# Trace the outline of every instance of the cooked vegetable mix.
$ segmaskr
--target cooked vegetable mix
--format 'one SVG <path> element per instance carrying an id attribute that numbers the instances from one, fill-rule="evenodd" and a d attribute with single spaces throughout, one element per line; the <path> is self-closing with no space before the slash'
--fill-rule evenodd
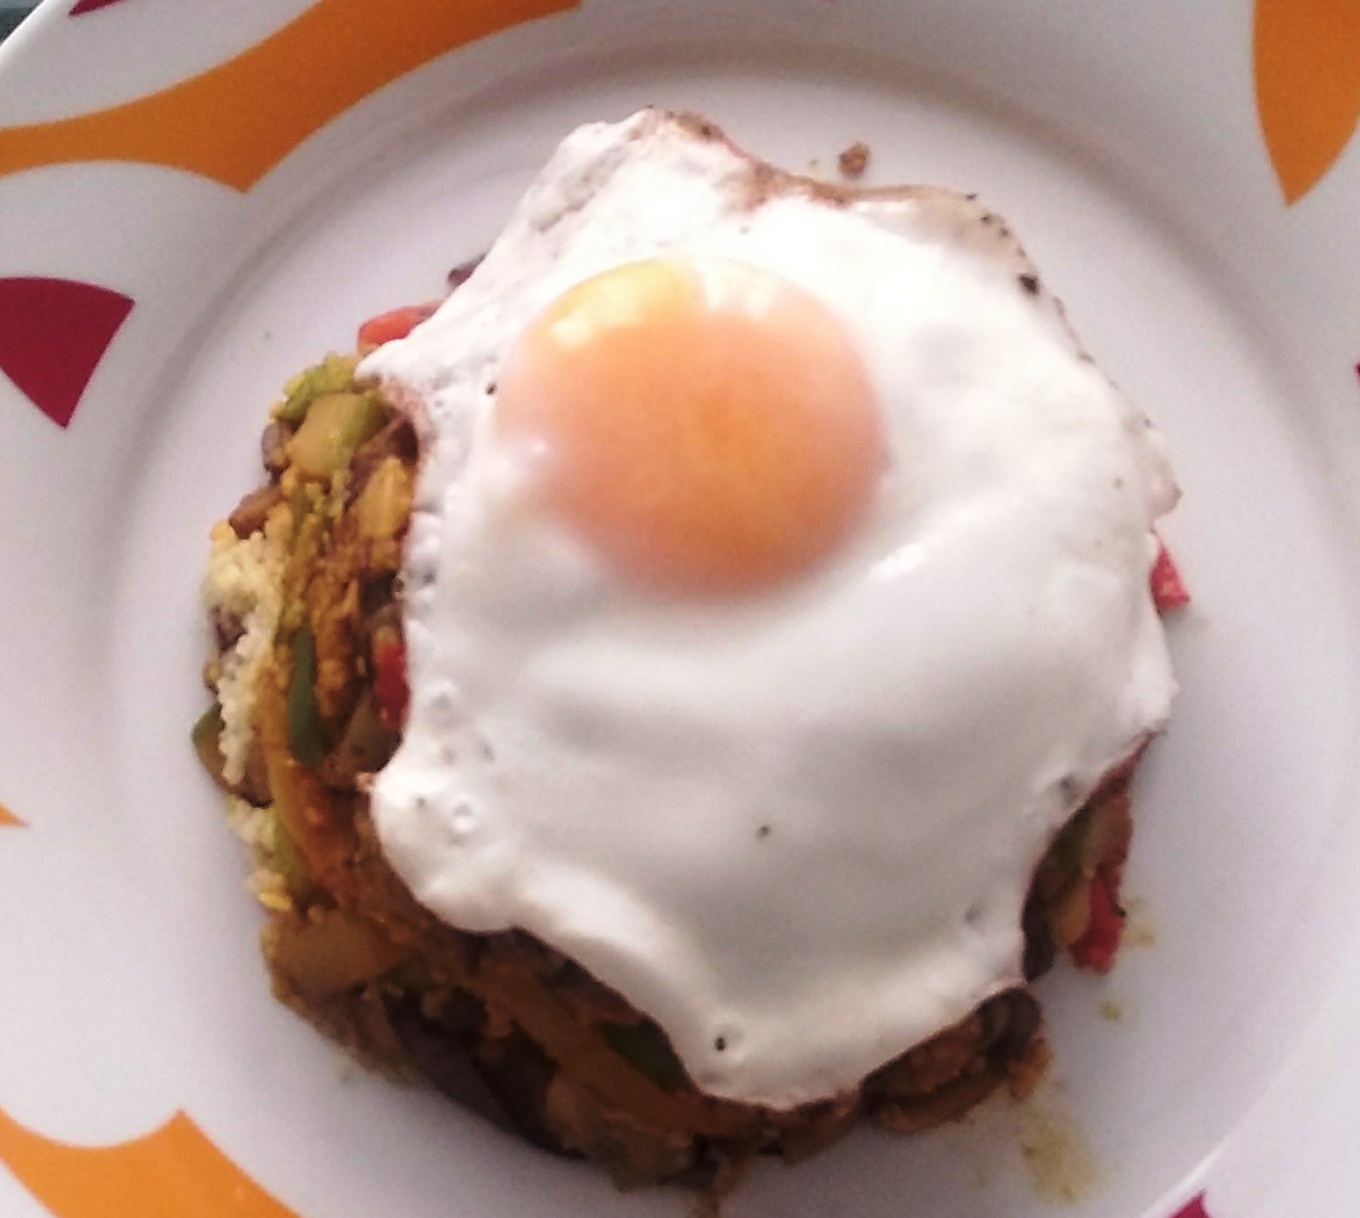
<path id="1" fill-rule="evenodd" d="M 956 1118 L 1000 1085 L 1023 1092 L 1045 1061 L 1036 1005 L 1019 989 L 993 997 L 966 1021 L 878 1069 L 855 1094 L 781 1113 L 709 1098 L 694 1088 L 661 1029 L 570 961 L 522 933 L 474 935 L 441 924 L 415 902 L 379 852 L 364 792 L 397 747 L 407 699 L 399 574 L 418 461 L 415 429 L 370 386 L 356 382 L 354 356 L 330 356 L 289 383 L 261 442 L 267 482 L 244 498 L 230 522 L 241 547 L 256 545 L 278 566 L 270 587 L 280 597 L 269 650 L 251 695 L 249 740 L 235 741 L 222 705 L 214 703 L 193 728 L 193 745 L 214 782 L 234 793 L 265 872 L 260 896 L 271 912 L 264 942 L 279 996 L 369 1060 L 395 1071 L 418 1074 L 480 1108 L 493 1096 L 503 1118 L 543 1146 L 600 1159 L 622 1184 L 671 1179 L 701 1188 L 726 1187 L 742 1164 L 763 1151 L 801 1159 L 838 1139 L 861 1118 L 907 1133 Z M 1123 929 L 1117 894 L 1131 830 L 1124 774 L 1114 776 L 1066 826 L 1036 874 L 1026 915 L 1027 970 L 1037 976 L 1062 949 L 1087 969 L 1109 970 Z M 360 331 L 361 348 L 400 338 L 431 311 L 421 306 L 377 317 Z M 219 625 L 209 683 L 222 690 L 226 659 L 252 634 L 239 616 Z M 1160 594 L 1170 601 L 1185 594 L 1168 556 L 1159 566 Z M 228 752 L 239 747 L 242 781 L 228 782 Z"/>

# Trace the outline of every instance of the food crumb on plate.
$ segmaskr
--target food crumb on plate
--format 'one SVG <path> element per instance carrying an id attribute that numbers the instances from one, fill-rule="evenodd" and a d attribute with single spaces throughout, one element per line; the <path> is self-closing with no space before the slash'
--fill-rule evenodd
<path id="1" fill-rule="evenodd" d="M 846 177 L 854 179 L 862 176 L 866 170 L 871 156 L 871 151 L 869 145 L 862 141 L 855 141 L 841 152 L 838 157 L 838 163 L 841 174 Z"/>
<path id="2" fill-rule="evenodd" d="M 1106 1000 L 1099 1006 L 1099 1013 L 1101 1017 L 1111 1022 L 1122 1022 L 1124 1015 L 1123 1009 L 1120 1004 L 1112 1000 Z"/>
<path id="3" fill-rule="evenodd" d="M 1123 942 L 1129 948 L 1146 948 L 1155 945 L 1157 941 L 1157 933 L 1150 913 L 1145 903 L 1140 898 L 1131 898 L 1125 902 L 1125 910 L 1127 917 Z"/>
<path id="4" fill-rule="evenodd" d="M 1046 1200 L 1066 1202 L 1077 1201 L 1088 1195 L 1097 1182 L 1098 1174 L 1095 1158 L 1086 1139 L 1074 1119 L 1044 1102 L 1032 1100 L 1020 1108 L 1020 1146 L 1023 1158 L 1037 1193 Z"/>

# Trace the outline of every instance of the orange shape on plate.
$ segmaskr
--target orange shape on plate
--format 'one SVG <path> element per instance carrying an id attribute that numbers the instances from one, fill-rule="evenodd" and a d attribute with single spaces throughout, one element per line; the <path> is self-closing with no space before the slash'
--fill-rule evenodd
<path id="1" fill-rule="evenodd" d="M 227 1158 L 184 1112 L 177 1112 L 163 1127 L 141 1138 L 109 1147 L 81 1147 L 50 1140 L 26 1129 L 0 1110 L 0 1158 L 28 1190 L 58 1218 L 220 1218 L 297 1218 L 297 1214 L 267 1193 Z"/>
<path id="2" fill-rule="evenodd" d="M 368 0 L 321 0 L 283 28 L 225 63 L 164 90 L 118 106 L 64 120 L 0 129 L 0 176 L 54 163 L 106 160 L 152 163 L 200 174 L 245 192 L 304 140 L 372 92 L 446 52 L 519 23 L 576 7 L 580 0 L 404 0 L 396 7 Z"/>
<path id="3" fill-rule="evenodd" d="M 1360 4 L 1353 0 L 1257 0 L 1255 16 L 1254 71 L 1258 110 L 1266 144 L 1287 202 L 1293 204 L 1313 187 L 1340 156 L 1360 120 Z"/>
<path id="4" fill-rule="evenodd" d="M 0 827 L 24 827 L 24 822 L 12 813 L 4 806 L 0 804 Z"/>

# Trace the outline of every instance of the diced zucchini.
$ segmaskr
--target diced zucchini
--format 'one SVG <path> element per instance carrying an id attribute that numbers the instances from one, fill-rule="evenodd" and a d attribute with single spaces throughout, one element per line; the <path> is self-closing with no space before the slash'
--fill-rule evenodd
<path id="1" fill-rule="evenodd" d="M 358 448 L 382 427 L 387 413 L 375 394 L 368 393 L 339 392 L 321 396 L 312 402 L 304 420 L 287 444 L 287 455 L 292 463 L 304 477 L 325 478 L 346 466 Z"/>
<path id="2" fill-rule="evenodd" d="M 340 356 L 332 354 L 327 356 L 322 363 L 307 369 L 290 380 L 284 387 L 285 399 L 274 408 L 274 416 L 281 421 L 297 425 L 304 419 L 314 401 L 325 395 L 339 393 L 351 388 L 358 357 L 353 355 Z"/>
<path id="3" fill-rule="evenodd" d="M 383 460 L 373 472 L 355 503 L 355 512 L 359 530 L 363 536 L 374 540 L 393 537 L 402 527 L 410 514 L 412 499 L 412 480 L 409 472 L 397 457 L 388 457 Z"/>
<path id="4" fill-rule="evenodd" d="M 303 997 L 313 1001 L 322 1001 L 352 987 L 374 980 L 400 963 L 409 953 L 396 947 L 371 925 L 339 911 L 329 911 L 316 920 L 299 924 L 281 923 L 274 929 L 271 954 L 273 962 Z"/>
<path id="5" fill-rule="evenodd" d="M 326 752 L 322 722 L 316 698 L 317 658 L 314 637 L 309 627 L 303 626 L 295 635 L 292 642 L 293 665 L 287 701 L 287 730 L 289 747 L 294 757 L 314 770 L 321 762 Z"/>

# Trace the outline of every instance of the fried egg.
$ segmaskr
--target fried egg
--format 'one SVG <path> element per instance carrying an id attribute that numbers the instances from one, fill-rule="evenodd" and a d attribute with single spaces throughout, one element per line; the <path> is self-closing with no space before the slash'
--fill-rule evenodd
<path id="1" fill-rule="evenodd" d="M 362 364 L 417 421 L 424 451 L 403 576 L 411 700 L 402 746 L 373 785 L 373 818 L 387 859 L 423 904 L 450 924 L 476 933 L 521 928 L 568 955 L 661 1025 L 695 1084 L 714 1097 L 784 1108 L 835 1094 L 1023 979 L 1021 912 L 1035 867 L 1058 829 L 1104 776 L 1165 724 L 1175 690 L 1162 628 L 1148 590 L 1157 521 L 1177 495 L 1159 435 L 1085 355 L 1008 229 L 979 205 L 947 191 L 848 191 L 784 174 L 745 154 L 702 120 L 651 110 L 571 133 L 539 175 L 484 261 L 428 322 Z"/>

